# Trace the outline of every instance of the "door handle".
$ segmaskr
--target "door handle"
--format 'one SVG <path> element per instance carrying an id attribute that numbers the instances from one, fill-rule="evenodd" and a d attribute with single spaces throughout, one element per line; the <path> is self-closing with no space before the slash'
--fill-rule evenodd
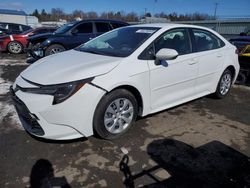
<path id="1" fill-rule="evenodd" d="M 191 61 L 187 64 L 192 65 L 197 64 L 199 61 L 197 59 L 194 59 L 190 60 Z"/>
<path id="2" fill-rule="evenodd" d="M 218 59 L 219 58 L 223 56 L 222 54 L 217 54 Z"/>

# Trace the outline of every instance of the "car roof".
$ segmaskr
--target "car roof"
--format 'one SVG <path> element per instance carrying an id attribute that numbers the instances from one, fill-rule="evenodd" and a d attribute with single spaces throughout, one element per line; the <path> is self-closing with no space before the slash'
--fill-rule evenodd
<path id="1" fill-rule="evenodd" d="M 152 27 L 164 29 L 178 28 L 182 27 L 189 28 L 194 28 L 206 30 L 211 31 L 215 32 L 214 31 L 206 27 L 198 26 L 197 25 L 185 24 L 169 23 L 149 23 L 147 24 L 142 24 L 132 25 L 129 27 Z"/>
<path id="2" fill-rule="evenodd" d="M 73 24 L 83 22 L 111 22 L 122 23 L 128 25 L 130 25 L 126 22 L 118 20 L 106 19 L 85 19 L 87 20 L 76 21 L 70 22 Z"/>
<path id="3" fill-rule="evenodd" d="M 0 24 L 6 24 L 10 25 L 8 24 L 18 25 L 30 27 L 30 26 L 22 24 L 16 23 L 4 22 L 0 22 Z"/>

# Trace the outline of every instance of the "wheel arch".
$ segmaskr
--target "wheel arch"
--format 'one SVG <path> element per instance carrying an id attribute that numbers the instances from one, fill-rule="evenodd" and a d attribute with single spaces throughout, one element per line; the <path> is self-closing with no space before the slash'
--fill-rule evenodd
<path id="1" fill-rule="evenodd" d="M 233 81 L 233 83 L 236 79 L 236 69 L 233 65 L 230 65 L 224 69 L 227 70 L 227 69 L 232 73 Z"/>
<path id="2" fill-rule="evenodd" d="M 121 85 L 119 86 L 118 86 L 114 88 L 107 93 L 109 93 L 115 90 L 120 89 L 125 89 L 132 93 L 136 99 L 136 100 L 138 104 L 138 114 L 140 117 L 143 113 L 143 98 L 139 90 L 135 87 L 131 85 Z"/>
<path id="3" fill-rule="evenodd" d="M 56 41 L 57 42 L 51 42 L 46 48 L 46 49 L 53 45 L 59 45 L 63 46 L 67 51 L 67 49 L 64 44 Z"/>

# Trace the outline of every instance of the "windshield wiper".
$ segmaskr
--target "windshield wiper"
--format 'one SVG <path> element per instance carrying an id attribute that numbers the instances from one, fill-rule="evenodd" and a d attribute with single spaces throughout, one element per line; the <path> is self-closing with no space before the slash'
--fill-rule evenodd
<path id="1" fill-rule="evenodd" d="M 96 54 L 100 54 L 101 56 L 102 53 L 92 50 L 82 50 L 80 51 L 89 53 Z"/>

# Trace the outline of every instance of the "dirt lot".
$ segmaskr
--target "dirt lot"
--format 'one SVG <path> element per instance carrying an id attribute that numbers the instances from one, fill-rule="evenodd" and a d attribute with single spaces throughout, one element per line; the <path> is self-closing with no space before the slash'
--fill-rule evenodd
<path id="1" fill-rule="evenodd" d="M 137 187 L 141 186 L 152 187 L 197 187 L 250 187 L 250 166 L 249 162 L 250 150 L 250 87 L 244 86 L 234 86 L 229 96 L 222 100 L 216 100 L 209 97 L 205 97 L 171 109 L 139 119 L 126 135 L 114 141 L 106 141 L 93 137 L 65 142 L 53 142 L 34 138 L 27 134 L 21 126 L 9 96 L 8 89 L 18 74 L 28 66 L 25 62 L 25 56 L 11 56 L 7 54 L 0 54 L 0 165 L 0 187 L 35 187 L 39 187 L 39 184 L 67 187 L 108 187 L 112 188 L 123 187 Z M 128 150 L 128 155 L 124 155 L 124 150 Z"/>

